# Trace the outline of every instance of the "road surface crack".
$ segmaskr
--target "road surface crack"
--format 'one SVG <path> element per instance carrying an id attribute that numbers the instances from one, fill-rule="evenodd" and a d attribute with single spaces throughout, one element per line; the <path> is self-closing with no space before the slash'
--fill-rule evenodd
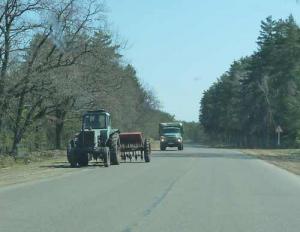
<path id="1" fill-rule="evenodd" d="M 148 217 L 162 202 L 167 196 L 171 191 L 176 183 L 184 176 L 189 172 L 191 171 L 191 168 L 188 169 L 188 170 L 181 175 L 174 179 L 163 192 L 160 196 L 156 197 L 154 201 L 152 203 L 147 209 L 143 211 L 142 216 L 144 218 Z M 141 223 L 133 223 L 125 228 L 122 232 L 133 232 L 133 229 L 139 225 Z"/>

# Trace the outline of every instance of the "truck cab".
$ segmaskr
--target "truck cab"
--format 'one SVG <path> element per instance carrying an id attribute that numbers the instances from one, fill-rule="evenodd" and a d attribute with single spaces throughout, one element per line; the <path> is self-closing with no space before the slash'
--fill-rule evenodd
<path id="1" fill-rule="evenodd" d="M 160 145 L 160 150 L 164 151 L 168 147 L 177 147 L 179 151 L 180 150 L 183 150 L 183 124 L 179 122 L 171 122 L 169 123 L 160 123 L 159 125 Z"/>

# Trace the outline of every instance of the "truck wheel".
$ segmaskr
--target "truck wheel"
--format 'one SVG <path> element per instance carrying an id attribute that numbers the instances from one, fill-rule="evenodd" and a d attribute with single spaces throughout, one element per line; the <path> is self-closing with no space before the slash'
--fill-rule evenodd
<path id="1" fill-rule="evenodd" d="M 111 141 L 110 148 L 110 161 L 112 165 L 119 165 L 120 163 L 120 157 L 119 142 L 118 143 L 119 138 L 118 136 L 114 136 Z"/>
<path id="2" fill-rule="evenodd" d="M 161 151 L 165 151 L 166 149 L 166 147 L 164 145 L 160 145 L 160 149 Z"/>
<path id="3" fill-rule="evenodd" d="M 178 145 L 178 150 L 183 150 L 183 144 L 179 144 L 181 145 Z"/>
<path id="4" fill-rule="evenodd" d="M 105 167 L 109 167 L 111 162 L 110 157 L 110 153 L 108 148 L 106 147 L 105 146 L 103 153 L 104 151 L 103 158 L 103 162 Z"/>
<path id="5" fill-rule="evenodd" d="M 88 155 L 89 154 L 81 154 L 79 158 L 79 163 L 78 161 L 79 165 L 79 166 L 84 167 L 84 166 L 88 166 L 88 160 L 89 162 Z"/>
<path id="6" fill-rule="evenodd" d="M 144 144 L 144 158 L 145 162 L 150 162 L 151 146 L 149 139 L 145 139 Z"/>

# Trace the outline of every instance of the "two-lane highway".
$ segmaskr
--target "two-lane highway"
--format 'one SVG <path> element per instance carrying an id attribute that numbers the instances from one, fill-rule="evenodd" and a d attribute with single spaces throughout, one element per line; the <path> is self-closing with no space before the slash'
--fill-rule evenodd
<path id="1" fill-rule="evenodd" d="M 99 166 L 92 166 L 82 169 L 75 173 L 31 183 L 0 188 L 0 232 L 93 232 L 97 231 L 110 232 L 194 232 L 287 232 L 300 232 L 300 177 L 280 169 L 272 165 L 259 160 L 248 157 L 235 151 L 193 147 L 186 147 L 184 151 L 154 151 L 151 163 L 123 163 L 119 166 L 107 168 Z"/>

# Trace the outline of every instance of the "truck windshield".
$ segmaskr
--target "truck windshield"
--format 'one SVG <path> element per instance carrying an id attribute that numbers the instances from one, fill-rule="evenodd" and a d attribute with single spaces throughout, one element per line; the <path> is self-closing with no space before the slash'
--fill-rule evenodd
<path id="1" fill-rule="evenodd" d="M 180 129 L 176 128 L 165 128 L 164 130 L 163 128 L 163 133 L 180 133 Z"/>
<path id="2" fill-rule="evenodd" d="M 102 129 L 106 128 L 106 115 L 102 114 L 89 114 L 84 116 L 83 125 L 83 129 Z"/>

